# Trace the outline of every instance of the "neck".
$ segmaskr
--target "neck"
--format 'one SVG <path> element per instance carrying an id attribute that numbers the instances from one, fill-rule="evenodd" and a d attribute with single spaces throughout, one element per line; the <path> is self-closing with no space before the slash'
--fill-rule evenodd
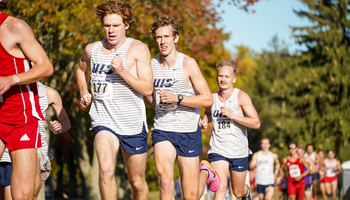
<path id="1" fill-rule="evenodd" d="M 172 51 L 170 54 L 166 55 L 161 54 L 160 58 L 160 62 L 164 68 L 169 69 L 175 64 L 177 57 L 179 52 L 175 50 L 176 51 Z"/>
<path id="2" fill-rule="evenodd" d="M 127 37 L 125 36 L 115 45 L 113 45 L 108 42 L 108 41 L 107 39 L 106 45 L 106 49 L 113 52 L 117 51 L 124 43 L 126 41 Z"/>
<path id="3" fill-rule="evenodd" d="M 220 89 L 219 94 L 219 95 L 225 99 L 225 100 L 229 98 L 232 94 L 234 90 L 234 89 L 232 86 L 231 88 L 225 89 Z"/>
<path id="4" fill-rule="evenodd" d="M 260 151 L 264 154 L 266 154 L 270 151 L 268 150 L 264 150 L 263 149 Z"/>

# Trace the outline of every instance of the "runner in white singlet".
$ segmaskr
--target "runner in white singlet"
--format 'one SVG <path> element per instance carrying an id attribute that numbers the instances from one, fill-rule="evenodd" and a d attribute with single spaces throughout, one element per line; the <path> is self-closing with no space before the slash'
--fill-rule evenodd
<path id="1" fill-rule="evenodd" d="M 233 193 L 236 197 L 244 199 L 251 199 L 249 185 L 248 164 L 248 157 L 250 152 L 248 145 L 248 138 L 247 127 L 257 129 L 260 127 L 260 121 L 257 113 L 248 94 L 237 88 L 234 88 L 233 85 L 236 81 L 237 66 L 234 60 L 225 60 L 217 62 L 217 80 L 220 90 L 213 94 L 213 105 L 207 109 L 201 123 L 202 128 L 207 128 L 209 122 L 213 122 L 213 132 L 210 141 L 210 148 L 208 155 L 210 163 L 219 176 L 221 180 L 226 180 L 226 176 L 230 176 L 231 184 Z M 226 181 L 221 181 L 219 189 L 215 192 L 215 199 L 224 199 L 226 190 Z"/>
<path id="2" fill-rule="evenodd" d="M 202 154 L 202 146 L 201 131 L 198 125 L 199 113 L 199 108 L 210 106 L 212 103 L 211 92 L 195 60 L 187 55 L 177 51 L 176 44 L 179 40 L 179 26 L 173 17 L 165 15 L 156 19 L 151 26 L 151 30 L 153 38 L 161 54 L 152 59 L 152 66 L 154 77 L 153 82 L 154 89 L 153 94 L 145 97 L 148 106 L 155 104 L 156 115 L 154 119 L 154 124 L 152 128 L 152 135 L 156 167 L 160 182 L 160 199 L 174 199 L 174 165 L 176 159 L 179 167 L 180 176 L 184 199 L 198 200 L 199 176 L 199 155 Z"/>
<path id="3" fill-rule="evenodd" d="M 87 45 L 76 72 L 77 83 L 80 91 L 81 98 L 80 102 L 82 106 L 87 107 L 91 102 L 90 115 L 92 123 L 91 129 L 95 132 L 94 146 L 95 146 L 99 164 L 99 183 L 102 199 L 117 199 L 117 187 L 115 177 L 116 159 L 120 146 L 122 152 L 132 190 L 134 199 L 148 199 L 148 187 L 145 178 L 145 172 L 147 157 L 147 129 L 145 107 L 143 100 L 143 95 L 150 95 L 153 89 L 152 84 L 152 72 L 150 60 L 151 56 L 147 45 L 138 40 L 126 37 L 126 33 L 133 22 L 132 16 L 133 12 L 129 4 L 125 2 L 109 1 L 97 6 L 96 14 L 102 23 L 106 39 L 93 43 Z M 91 95 L 88 89 L 86 77 L 89 71 L 91 71 Z"/>
<path id="4" fill-rule="evenodd" d="M 262 200 L 266 199 L 271 200 L 273 196 L 274 192 L 275 182 L 276 181 L 280 166 L 279 160 L 277 154 L 273 153 L 269 150 L 270 146 L 271 146 L 269 138 L 263 138 L 261 141 L 261 148 L 262 150 L 253 154 L 252 159 L 250 163 L 250 170 L 256 169 L 256 178 L 257 190 L 259 195 L 259 199 Z"/>
<path id="5" fill-rule="evenodd" d="M 324 173 L 324 179 L 323 181 L 325 185 L 326 194 L 328 195 L 332 195 L 332 200 L 335 200 L 336 198 L 336 191 L 338 186 L 337 175 L 342 172 L 342 169 L 339 160 L 335 159 L 335 155 L 334 151 L 330 150 L 329 152 L 328 150 L 328 159 L 327 157 L 324 161 L 324 165 L 323 169 Z M 324 200 L 329 198 L 325 195 L 323 195 Z"/>

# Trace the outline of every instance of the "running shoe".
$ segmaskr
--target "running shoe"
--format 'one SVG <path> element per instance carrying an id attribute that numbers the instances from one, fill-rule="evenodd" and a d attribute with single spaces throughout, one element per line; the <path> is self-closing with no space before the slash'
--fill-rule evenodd
<path id="1" fill-rule="evenodd" d="M 248 196 L 244 197 L 242 197 L 242 200 L 252 200 L 252 197 L 250 192 L 250 188 L 248 185 Z"/>
<path id="2" fill-rule="evenodd" d="M 41 176 L 41 180 L 44 181 L 49 177 L 51 169 L 51 163 L 48 157 L 42 152 L 41 148 L 39 148 L 38 147 L 37 152 L 40 156 L 40 166 Z"/>
<path id="3" fill-rule="evenodd" d="M 210 190 L 214 192 L 218 190 L 220 185 L 220 179 L 218 175 L 212 168 L 210 164 L 210 163 L 205 160 L 202 160 L 200 164 L 200 170 L 207 170 L 208 172 L 208 177 L 206 181 L 206 183 L 208 186 Z"/>

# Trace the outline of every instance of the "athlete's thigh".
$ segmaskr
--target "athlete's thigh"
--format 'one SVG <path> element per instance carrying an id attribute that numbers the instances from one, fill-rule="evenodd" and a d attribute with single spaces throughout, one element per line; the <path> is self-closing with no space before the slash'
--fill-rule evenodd
<path id="1" fill-rule="evenodd" d="M 165 140 L 157 143 L 154 146 L 154 153 L 155 159 L 156 169 L 159 175 L 161 175 L 165 173 L 168 177 L 169 176 L 173 177 L 174 171 L 174 164 L 176 157 L 176 150 L 173 145 L 170 141 Z"/>
<path id="2" fill-rule="evenodd" d="M 265 199 L 267 200 L 271 200 L 273 196 L 275 188 L 271 186 L 272 187 L 267 187 L 265 190 Z"/>
<path id="3" fill-rule="evenodd" d="M 122 152 L 125 164 L 126 164 L 128 175 L 130 180 L 133 181 L 138 181 L 138 179 L 143 179 L 145 178 L 145 174 L 147 158 L 147 152 L 140 154 L 133 154 L 126 152 L 122 147 Z"/>
<path id="4" fill-rule="evenodd" d="M 331 184 L 327 182 L 327 183 L 324 184 L 327 195 L 328 194 L 332 193 L 331 192 Z"/>
<path id="5" fill-rule="evenodd" d="M 10 152 L 10 154 L 12 162 L 12 170 L 11 181 L 12 193 L 15 195 L 18 190 L 26 189 L 33 190 L 34 193 L 34 186 L 37 169 L 39 166 L 37 162 L 37 149 L 33 148 L 34 149 L 23 149 Z"/>
<path id="6" fill-rule="evenodd" d="M 245 184 L 247 172 L 247 170 L 242 172 L 238 172 L 233 170 L 230 170 L 231 180 L 232 187 L 233 191 L 237 190 L 242 191 L 244 191 Z"/>
<path id="7" fill-rule="evenodd" d="M 94 144 L 98 158 L 100 166 L 103 164 L 115 166 L 116 162 L 116 157 L 120 145 L 119 140 L 114 134 L 106 130 L 102 130 L 104 131 L 101 131 L 96 134 Z"/>
<path id="8" fill-rule="evenodd" d="M 198 194 L 199 184 L 199 157 L 187 157 L 177 156 L 177 160 L 179 167 L 180 174 L 182 187 L 185 195 L 188 191 L 192 191 L 195 190 Z"/>
<path id="9" fill-rule="evenodd" d="M 227 161 L 223 160 L 218 160 L 210 163 L 212 167 L 217 173 L 219 175 L 220 181 L 220 185 L 221 185 L 226 188 L 227 186 L 227 179 L 230 175 L 229 167 L 229 163 Z"/>
<path id="10" fill-rule="evenodd" d="M 336 192 L 338 184 L 337 180 L 333 180 L 335 181 L 331 182 L 331 189 L 332 193 Z"/>

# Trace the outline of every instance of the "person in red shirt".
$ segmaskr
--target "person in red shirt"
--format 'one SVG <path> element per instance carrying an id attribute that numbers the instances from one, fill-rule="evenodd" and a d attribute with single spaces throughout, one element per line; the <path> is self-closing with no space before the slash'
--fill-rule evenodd
<path id="1" fill-rule="evenodd" d="M 36 82 L 52 74 L 53 68 L 45 52 L 35 38 L 31 29 L 24 21 L 8 15 L 1 11 L 7 9 L 8 0 L 0 0 L 0 100 L 0 155 L 2 155 L 6 145 L 9 150 L 13 166 L 12 173 L 12 189 L 13 199 L 34 199 L 34 194 L 35 178 L 37 175 L 39 165 L 36 147 L 41 147 L 41 142 L 40 135 L 38 131 L 38 119 L 44 119 L 40 109 Z M 35 67 L 31 67 L 31 61 L 35 63 Z"/>
<path id="2" fill-rule="evenodd" d="M 304 199 L 305 183 L 304 177 L 310 173 L 309 165 L 304 158 L 299 156 L 297 152 L 297 143 L 295 142 L 289 142 L 288 147 L 290 155 L 283 159 L 280 169 L 280 173 L 283 174 L 283 169 L 286 165 L 287 166 L 288 176 L 288 185 L 287 192 L 290 199 L 291 200 L 295 200 L 297 195 L 297 199 L 302 200 Z M 305 166 L 306 170 L 303 170 Z"/>

